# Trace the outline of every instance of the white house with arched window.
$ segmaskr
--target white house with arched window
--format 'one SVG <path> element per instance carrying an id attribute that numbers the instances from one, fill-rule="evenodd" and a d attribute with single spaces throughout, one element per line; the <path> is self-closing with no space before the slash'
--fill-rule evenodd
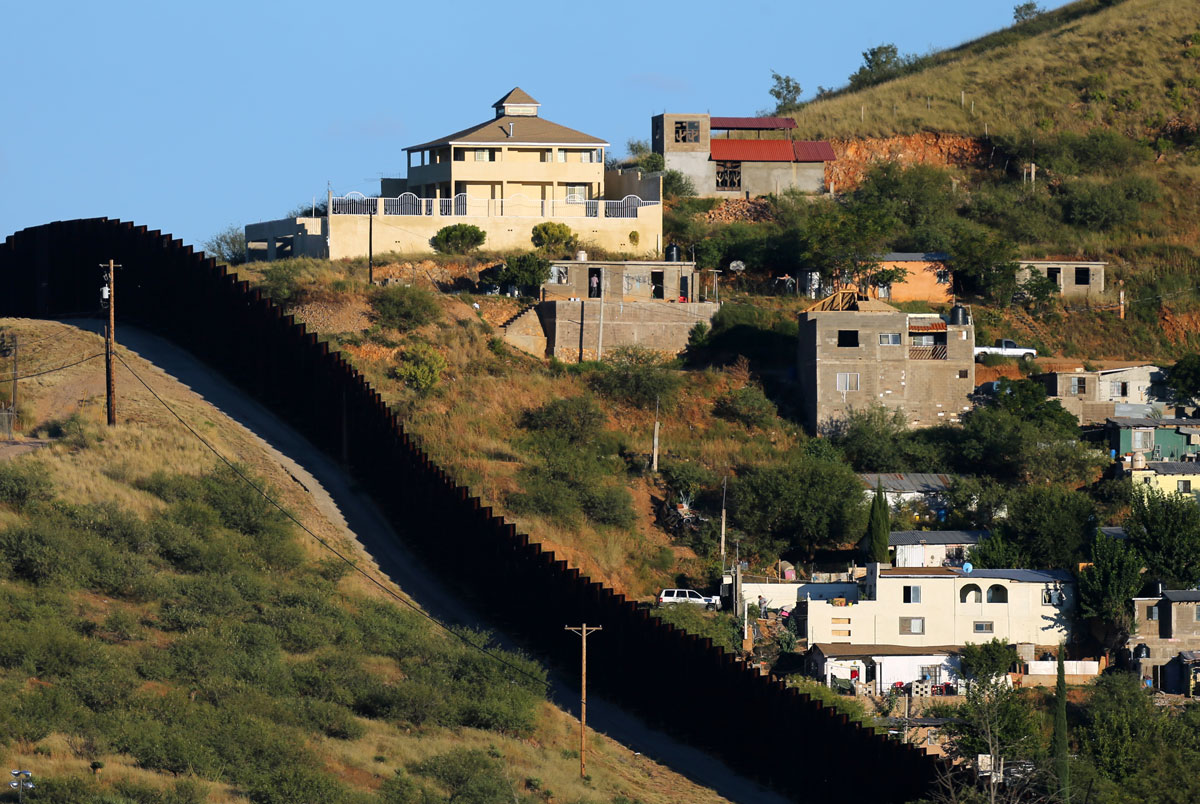
<path id="1" fill-rule="evenodd" d="M 1075 603 L 1074 580 L 1069 572 L 1016 569 L 976 570 L 969 572 L 957 567 L 894 567 L 872 563 L 863 582 L 861 599 L 836 606 L 830 601 L 809 600 L 805 619 L 808 644 L 839 643 L 854 645 L 886 645 L 915 647 L 958 646 L 999 638 L 1014 643 L 1054 646 L 1069 639 Z"/>

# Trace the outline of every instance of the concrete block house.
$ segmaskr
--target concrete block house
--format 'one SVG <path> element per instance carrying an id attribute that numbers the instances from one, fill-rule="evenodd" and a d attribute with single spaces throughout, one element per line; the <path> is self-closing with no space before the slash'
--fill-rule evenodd
<path id="1" fill-rule="evenodd" d="M 665 169 L 678 171 L 692 180 L 698 196 L 713 198 L 746 198 L 779 193 L 791 189 L 814 193 L 826 192 L 825 164 L 837 158 L 828 142 L 791 140 L 786 135 L 797 125 L 792 118 L 755 117 L 714 117 L 707 114 L 687 114 L 665 113 L 652 118 L 651 146 L 653 151 L 664 156 Z M 756 138 L 713 137 L 713 131 L 753 133 Z"/>
<path id="2" fill-rule="evenodd" d="M 1170 693 L 1196 695 L 1199 691 L 1196 686 L 1200 681 L 1200 590 L 1164 590 L 1160 584 L 1153 584 L 1133 600 L 1135 616 L 1135 634 L 1129 638 L 1134 658 L 1142 678 L 1157 688 Z"/>
<path id="3" fill-rule="evenodd" d="M 1017 282 L 1024 282 L 1032 275 L 1037 274 L 1047 278 L 1057 286 L 1062 297 L 1070 299 L 1098 298 L 1105 290 L 1105 272 L 1106 262 L 1098 261 L 1060 260 L 1049 259 L 1043 260 L 1024 259 L 1018 261 L 1020 266 L 1017 273 Z"/>

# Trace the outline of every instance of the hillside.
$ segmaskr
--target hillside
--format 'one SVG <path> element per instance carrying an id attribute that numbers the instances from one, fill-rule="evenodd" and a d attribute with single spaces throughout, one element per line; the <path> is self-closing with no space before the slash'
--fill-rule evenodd
<path id="1" fill-rule="evenodd" d="M 0 320 L 23 338 L 23 373 L 40 375 L 20 382 L 22 418 L 31 437 L 0 446 L 0 548 L 5 568 L 0 588 L 7 612 L 0 656 L 0 686 L 6 693 L 4 756 L 9 765 L 34 771 L 39 800 L 63 804 L 323 801 L 350 804 L 444 801 L 470 786 L 476 801 L 672 802 L 724 800 L 600 735 L 592 734 L 588 781 L 579 780 L 575 721 L 546 700 L 542 668 L 525 657 L 493 647 L 485 654 L 486 635 L 441 630 L 391 596 L 404 594 L 381 575 L 313 479 L 164 372 L 123 349 L 124 360 L 185 420 L 311 531 L 383 583 L 386 592 L 332 556 L 229 469 L 123 368 L 118 373 L 121 425 L 103 428 L 103 362 L 94 360 L 55 370 L 102 350 L 99 337 L 59 323 Z"/>
<path id="2" fill-rule="evenodd" d="M 1080 0 L 1029 22 L 917 60 L 913 72 L 858 91 L 842 90 L 833 97 L 808 103 L 796 115 L 799 138 L 849 138 L 882 137 L 928 131 L 975 136 L 1038 136 L 1039 132 L 1056 131 L 1082 132 L 1099 125 L 1111 127 L 1130 136 L 1156 138 L 1188 130 L 1194 135 L 1200 120 L 1200 40 L 1200 6 L 1191 2 L 1161 2 L 1157 0 L 1124 0 L 1115 3 Z"/>

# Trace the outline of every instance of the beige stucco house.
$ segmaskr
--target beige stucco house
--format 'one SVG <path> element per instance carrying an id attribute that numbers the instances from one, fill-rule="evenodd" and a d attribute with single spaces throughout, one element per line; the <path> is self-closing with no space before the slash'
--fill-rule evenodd
<path id="1" fill-rule="evenodd" d="M 517 87 L 493 104 L 494 116 L 467 128 L 406 148 L 407 178 L 383 178 L 378 198 L 355 193 L 328 197 L 328 214 L 318 218 L 299 218 L 253 224 L 246 227 L 248 256 L 252 259 L 274 259 L 281 255 L 344 258 L 384 252 L 431 253 L 430 239 L 443 227 L 459 223 L 477 226 L 487 235 L 484 247 L 490 250 L 532 249 L 531 230 L 537 223 L 556 222 L 568 225 L 581 242 L 615 252 L 659 256 L 662 248 L 661 178 L 632 170 L 604 171 L 606 141 L 541 117 L 541 104 Z"/>
<path id="2" fill-rule="evenodd" d="M 1165 397 L 1165 372 L 1154 364 L 1093 371 L 1085 371 L 1081 366 L 1073 371 L 1059 371 L 1037 375 L 1034 379 L 1042 383 L 1049 398 L 1059 401 L 1062 406 L 1077 417 L 1081 424 L 1101 424 L 1113 416 L 1151 416 L 1155 409 L 1154 402 Z"/>
<path id="3" fill-rule="evenodd" d="M 862 599 L 838 601 L 811 600 L 797 609 L 809 644 L 889 645 L 910 647 L 953 646 L 984 642 L 996 638 L 1042 646 L 1055 646 L 1069 639 L 1071 618 L 1075 603 L 1074 580 L 1069 572 L 1016 569 L 973 570 L 969 573 L 958 567 L 893 567 L 872 563 L 862 585 Z"/>
<path id="4" fill-rule="evenodd" d="M 1105 268 L 1108 263 L 1100 261 L 1060 260 L 1048 259 L 1021 259 L 1016 277 L 1019 282 L 1023 282 L 1036 273 L 1048 279 L 1057 286 L 1062 297 L 1067 298 L 1088 298 L 1095 299 L 1105 292 Z"/>

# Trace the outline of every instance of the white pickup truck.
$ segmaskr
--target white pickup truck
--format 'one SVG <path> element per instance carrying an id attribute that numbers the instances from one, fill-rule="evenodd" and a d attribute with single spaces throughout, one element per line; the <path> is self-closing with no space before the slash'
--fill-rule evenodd
<path id="1" fill-rule="evenodd" d="M 975 347 L 974 356 L 978 359 L 981 355 L 992 354 L 1007 357 L 1015 357 L 1024 360 L 1030 360 L 1037 356 L 1036 350 L 1030 347 L 1018 346 L 1014 341 L 1007 339 L 997 339 L 992 346 Z"/>

